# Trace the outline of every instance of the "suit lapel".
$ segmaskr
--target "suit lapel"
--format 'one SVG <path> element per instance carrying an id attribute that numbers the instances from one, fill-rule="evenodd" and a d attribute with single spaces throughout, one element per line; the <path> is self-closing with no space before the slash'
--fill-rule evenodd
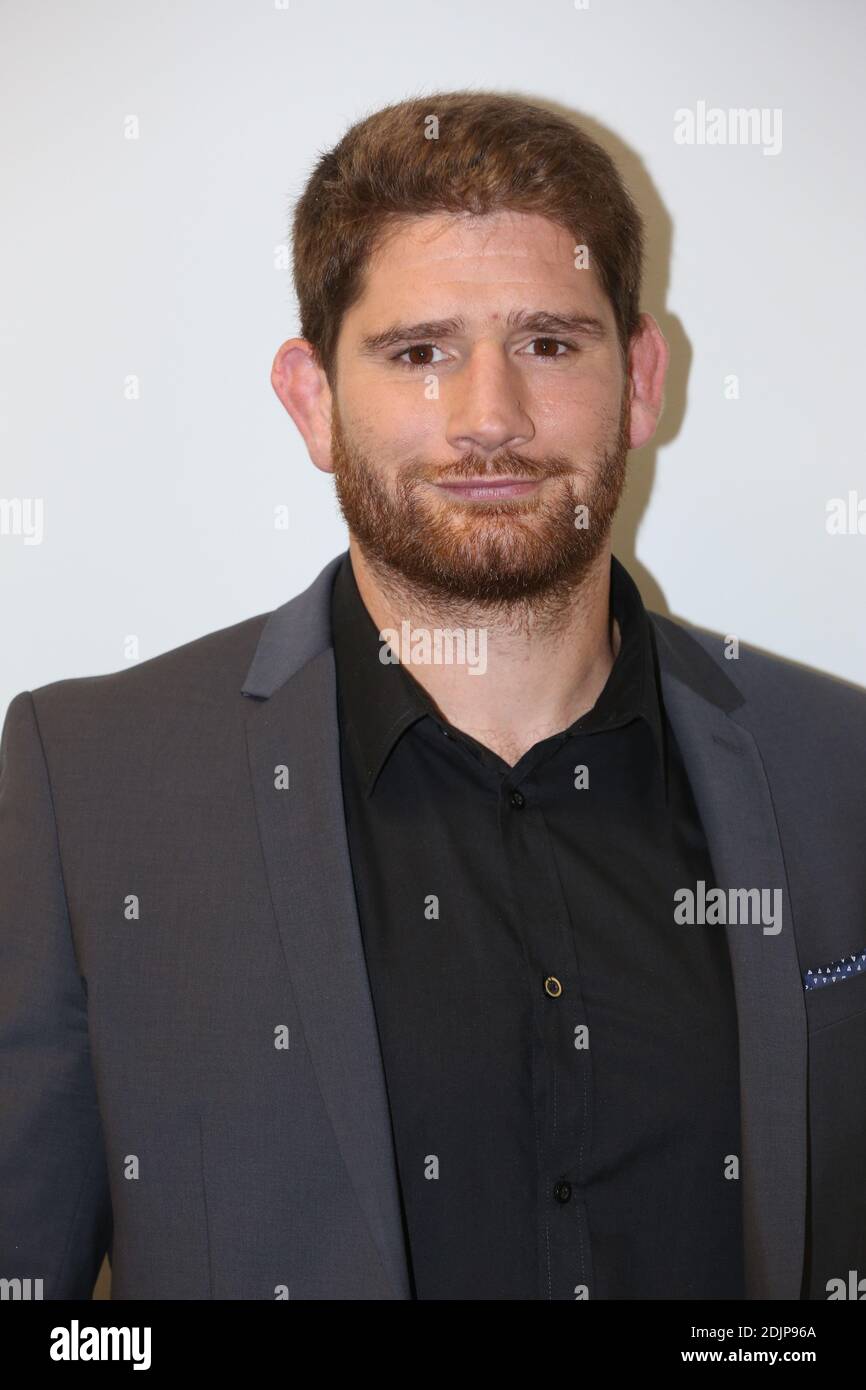
<path id="1" fill-rule="evenodd" d="M 343 812 L 335 676 L 327 609 L 336 562 L 330 563 L 308 591 L 270 616 L 243 688 L 249 696 L 246 725 L 250 767 L 260 838 L 278 927 L 314 1070 L 347 1170 L 397 1299 L 410 1295 L 385 1079 L 355 900 Z M 288 768 L 289 788 L 275 788 L 276 768 Z"/>
<path id="2" fill-rule="evenodd" d="M 769 786 L 755 739 L 735 718 L 743 698 L 695 639 L 681 627 L 654 615 L 665 708 L 679 744 L 707 839 L 719 888 L 780 888 L 782 895 L 782 928 L 776 935 L 765 934 L 760 923 L 726 926 L 738 1013 L 741 1111 L 741 1167 L 747 1297 L 757 1299 L 800 1299 L 805 1233 L 807 1146 L 807 1026 L 788 883 Z"/>

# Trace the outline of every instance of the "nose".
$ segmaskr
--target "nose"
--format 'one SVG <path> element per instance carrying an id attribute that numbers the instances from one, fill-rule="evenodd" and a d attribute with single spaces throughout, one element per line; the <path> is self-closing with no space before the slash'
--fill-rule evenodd
<path id="1" fill-rule="evenodd" d="M 492 453 L 503 448 L 517 449 L 533 439 L 535 432 L 531 418 L 519 399 L 521 389 L 526 393 L 527 387 L 517 367 L 509 362 L 505 350 L 500 344 L 486 341 L 477 343 L 463 369 L 452 377 L 448 385 L 448 415 L 446 431 L 449 444 L 460 452 Z"/>

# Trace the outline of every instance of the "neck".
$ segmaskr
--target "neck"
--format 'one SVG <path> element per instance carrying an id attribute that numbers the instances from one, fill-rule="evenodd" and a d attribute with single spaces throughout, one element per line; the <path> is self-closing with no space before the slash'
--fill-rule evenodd
<path id="1" fill-rule="evenodd" d="M 457 664 L 410 658 L 409 669 L 447 722 L 486 745 L 512 766 L 538 741 L 561 731 L 592 708 L 604 687 L 622 641 L 617 622 L 609 623 L 610 581 L 610 549 L 608 544 L 576 585 L 521 605 L 475 604 L 420 595 L 394 572 L 371 566 L 352 537 L 349 546 L 353 571 L 362 600 L 378 630 L 391 629 L 402 635 L 407 621 L 411 632 L 456 629 L 465 634 L 467 661 Z M 396 652 L 405 661 L 405 641 Z"/>

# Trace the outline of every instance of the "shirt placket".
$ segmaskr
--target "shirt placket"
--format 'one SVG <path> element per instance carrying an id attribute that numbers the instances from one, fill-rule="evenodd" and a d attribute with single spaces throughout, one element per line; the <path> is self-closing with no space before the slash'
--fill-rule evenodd
<path id="1" fill-rule="evenodd" d="M 504 777 L 500 794 L 500 824 L 514 912 L 525 944 L 527 979 L 535 1023 L 532 1067 L 538 1159 L 538 1218 L 539 1296 L 545 1300 L 584 1299 L 592 1295 L 592 1265 L 585 1182 L 592 1124 L 592 1077 L 588 1030 L 572 930 L 535 779 L 529 772 L 522 778 Z M 545 778 L 568 773 L 561 758 L 545 764 Z"/>

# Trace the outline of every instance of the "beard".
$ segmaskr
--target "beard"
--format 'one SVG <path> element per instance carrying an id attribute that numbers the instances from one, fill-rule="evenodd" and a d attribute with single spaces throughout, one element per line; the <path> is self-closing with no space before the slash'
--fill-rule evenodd
<path id="1" fill-rule="evenodd" d="M 478 605 L 498 609 L 554 613 L 562 608 L 593 570 L 609 536 L 625 482 L 630 412 L 628 392 L 624 389 L 613 443 L 598 447 L 587 464 L 578 465 L 559 453 L 537 461 L 507 449 L 490 462 L 473 453 L 439 466 L 411 463 L 401 467 L 395 481 L 385 483 L 368 456 L 346 436 L 333 398 L 331 447 L 338 504 L 353 539 L 385 588 L 432 605 Z M 447 494 L 435 494 L 424 484 L 459 481 L 479 476 L 548 480 L 534 495 L 489 501 L 462 501 Z M 580 503 L 586 507 L 583 524 L 577 524 Z"/>

